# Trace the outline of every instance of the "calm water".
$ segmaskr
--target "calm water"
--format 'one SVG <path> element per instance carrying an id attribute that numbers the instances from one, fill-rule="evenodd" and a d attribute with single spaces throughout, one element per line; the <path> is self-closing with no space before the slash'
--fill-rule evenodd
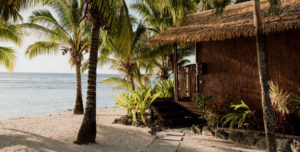
<path id="1" fill-rule="evenodd" d="M 49 74 L 27 73 L 0 73 L 0 118 L 14 117 L 19 116 L 40 114 L 60 112 L 67 111 L 73 109 L 75 101 L 76 87 L 75 74 Z M 117 94 L 119 92 L 116 90 L 112 90 L 112 85 L 101 85 L 100 82 L 106 78 L 119 75 L 98 74 L 97 81 L 97 108 L 108 108 L 114 106 L 114 99 L 113 94 Z M 87 75 L 83 75 L 82 83 L 84 106 L 86 99 Z"/>

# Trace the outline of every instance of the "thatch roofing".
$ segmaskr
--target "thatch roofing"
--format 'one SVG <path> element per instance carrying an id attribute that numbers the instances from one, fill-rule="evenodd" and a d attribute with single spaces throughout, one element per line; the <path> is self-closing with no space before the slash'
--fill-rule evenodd
<path id="1" fill-rule="evenodd" d="M 226 7 L 223 16 L 220 18 L 215 18 L 212 12 L 213 11 L 209 11 L 192 14 L 187 16 L 179 27 L 172 27 L 167 30 L 159 35 L 151 39 L 150 42 L 151 45 L 160 45 L 170 43 L 198 42 L 219 40 L 230 39 L 241 37 L 248 37 L 255 36 L 255 28 L 253 22 L 253 2 L 251 1 Z M 282 0 L 281 11 L 280 16 L 268 16 L 269 3 L 265 1 L 261 1 L 261 8 L 263 17 L 264 27 L 264 33 L 267 34 L 288 30 L 295 29 L 300 29 L 300 0 Z"/>

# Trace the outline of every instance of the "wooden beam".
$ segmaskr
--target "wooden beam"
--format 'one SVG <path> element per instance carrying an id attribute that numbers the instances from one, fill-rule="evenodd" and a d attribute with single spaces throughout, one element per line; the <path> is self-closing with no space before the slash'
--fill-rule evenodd
<path id="1" fill-rule="evenodd" d="M 196 72 L 196 93 L 200 93 L 200 78 L 202 73 L 202 69 L 200 61 L 200 56 L 199 56 L 201 49 L 201 43 L 197 42 L 195 44 L 195 56 Z"/>
<path id="2" fill-rule="evenodd" d="M 175 87 L 175 92 L 174 97 L 175 95 L 174 99 L 177 103 L 178 99 L 179 93 L 178 87 L 179 89 L 178 78 L 178 65 L 177 50 L 178 48 L 177 43 L 175 43 L 173 44 L 174 50 L 174 54 L 173 52 L 174 58 L 174 62 L 173 60 L 174 64 L 173 62 L 174 66 L 174 71 Z"/>

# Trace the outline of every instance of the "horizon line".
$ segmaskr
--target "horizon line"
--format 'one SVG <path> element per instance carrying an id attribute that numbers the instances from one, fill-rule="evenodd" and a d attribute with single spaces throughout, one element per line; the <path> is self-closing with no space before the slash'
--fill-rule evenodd
<path id="1" fill-rule="evenodd" d="M 74 72 L 64 72 L 66 73 L 60 72 L 4 72 L 0 71 L 0 73 L 14 74 L 19 73 L 26 73 L 31 74 L 29 73 L 34 74 L 77 74 Z M 96 73 L 98 74 L 113 75 L 119 75 L 121 74 L 115 73 Z M 84 73 L 81 75 L 85 75 L 89 73 Z"/>

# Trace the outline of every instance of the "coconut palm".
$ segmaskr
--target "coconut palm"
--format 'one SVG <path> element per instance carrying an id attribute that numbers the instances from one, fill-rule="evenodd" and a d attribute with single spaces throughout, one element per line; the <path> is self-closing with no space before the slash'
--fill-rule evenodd
<path id="1" fill-rule="evenodd" d="M 31 59 L 37 56 L 47 54 L 54 54 L 61 50 L 63 55 L 70 54 L 70 65 L 76 67 L 76 81 L 77 83 L 75 104 L 73 112 L 75 114 L 83 114 L 84 111 L 83 106 L 82 94 L 81 79 L 81 70 L 82 62 L 84 55 L 88 52 L 90 40 L 90 27 L 84 21 L 80 22 L 81 16 L 83 9 L 79 5 L 78 0 L 73 0 L 66 3 L 60 0 L 58 0 L 49 5 L 57 14 L 57 18 L 47 9 L 38 10 L 33 12 L 29 19 L 30 23 L 26 23 L 21 26 L 43 32 L 49 36 L 49 40 L 45 41 L 40 41 L 36 42 L 28 47 L 26 51 L 26 55 Z"/>
<path id="2" fill-rule="evenodd" d="M 24 9 L 30 6 L 33 6 L 37 4 L 44 4 L 51 1 L 56 1 L 54 0 L 0 0 L 0 19 L 4 21 L 6 21 L 10 19 L 12 19 L 15 21 L 19 19 L 21 20 L 23 19 L 19 12 Z M 68 0 L 64 0 L 66 1 Z"/>
<path id="3" fill-rule="evenodd" d="M 177 22 L 178 19 L 174 19 L 174 15 L 173 17 L 171 12 L 176 13 L 176 11 L 184 11 L 184 14 L 190 13 L 195 11 L 195 7 L 198 2 L 193 0 L 183 1 L 178 1 L 176 7 L 184 9 L 175 10 L 173 7 L 175 7 L 175 4 L 171 3 L 173 1 L 149 0 L 142 0 L 137 3 L 132 5 L 131 8 L 132 8 L 141 14 L 143 18 L 145 23 L 149 26 L 149 29 L 154 35 L 159 34 Z M 155 68 L 155 72 L 158 78 L 162 80 L 167 80 L 172 72 L 173 66 L 172 57 L 173 45 L 165 45 L 154 48 L 151 48 L 151 50 L 143 56 L 148 56 L 144 57 L 154 64 Z M 183 65 L 188 61 L 183 58 L 190 55 L 195 52 L 190 49 L 184 45 L 185 46 L 180 46 L 181 51 L 178 55 L 180 65 Z"/>
<path id="4" fill-rule="evenodd" d="M 260 12 L 260 0 L 253 0 L 254 11 L 253 12 L 254 19 L 254 23 L 256 34 L 257 57 L 259 76 L 259 78 L 261 86 L 261 92 L 262 104 L 263 116 L 267 146 L 267 151 L 272 152 L 276 152 L 275 126 L 274 110 L 273 110 L 269 91 L 270 87 L 268 81 L 267 73 L 266 58 L 266 52 L 264 44 L 263 26 L 262 19 Z M 279 11 L 280 5 L 280 0 L 270 0 L 270 13 L 275 13 L 276 15 Z"/>
<path id="5" fill-rule="evenodd" d="M 90 49 L 90 54 L 88 63 L 88 80 L 87 99 L 84 117 L 80 129 L 78 133 L 77 140 L 73 143 L 77 144 L 81 144 L 94 143 L 96 136 L 96 92 L 97 62 L 99 45 L 99 41 L 100 29 L 104 30 L 110 33 L 115 33 L 118 23 L 123 21 L 122 29 L 119 34 L 125 37 L 128 33 L 128 29 L 132 29 L 126 27 L 131 26 L 122 20 L 129 20 L 128 10 L 127 6 L 124 0 L 117 0 L 111 1 L 105 0 L 81 0 L 82 2 L 84 1 L 85 15 L 87 19 L 92 25 L 92 29 Z M 123 40 L 126 42 L 127 39 Z"/>
<path id="6" fill-rule="evenodd" d="M 18 45 L 20 45 L 21 41 L 20 34 L 21 36 L 21 31 L 20 27 L 10 23 L 0 21 L 0 40 L 3 40 L 13 42 Z M 15 54 L 15 50 L 13 48 L 0 46 L 0 65 L 4 65 L 9 71 L 12 71 L 14 67 L 16 56 L 13 54 Z"/>
<path id="7" fill-rule="evenodd" d="M 118 87 L 119 88 L 128 89 L 129 83 L 131 88 L 130 90 L 135 90 L 136 87 L 135 82 L 135 78 L 137 78 L 137 80 L 141 80 L 141 76 L 140 69 L 143 67 L 147 67 L 148 70 L 149 66 L 142 63 L 139 61 L 143 60 L 142 55 L 142 54 L 150 49 L 146 44 L 147 40 L 147 38 L 145 34 L 146 30 L 146 27 L 141 23 L 140 23 L 137 28 L 135 32 L 129 32 L 132 33 L 131 37 L 133 38 L 131 43 L 130 44 L 132 45 L 128 45 L 124 46 L 122 41 L 119 39 L 123 39 L 123 37 L 119 37 L 119 35 L 115 35 L 111 37 L 113 38 L 108 42 L 107 46 L 111 52 L 113 58 L 111 58 L 103 60 L 104 61 L 110 61 L 111 63 L 111 68 L 116 69 L 117 69 L 124 78 L 109 78 L 105 80 L 102 82 L 103 84 L 112 83 L 117 83 Z M 105 56 L 108 57 L 108 54 Z"/>

